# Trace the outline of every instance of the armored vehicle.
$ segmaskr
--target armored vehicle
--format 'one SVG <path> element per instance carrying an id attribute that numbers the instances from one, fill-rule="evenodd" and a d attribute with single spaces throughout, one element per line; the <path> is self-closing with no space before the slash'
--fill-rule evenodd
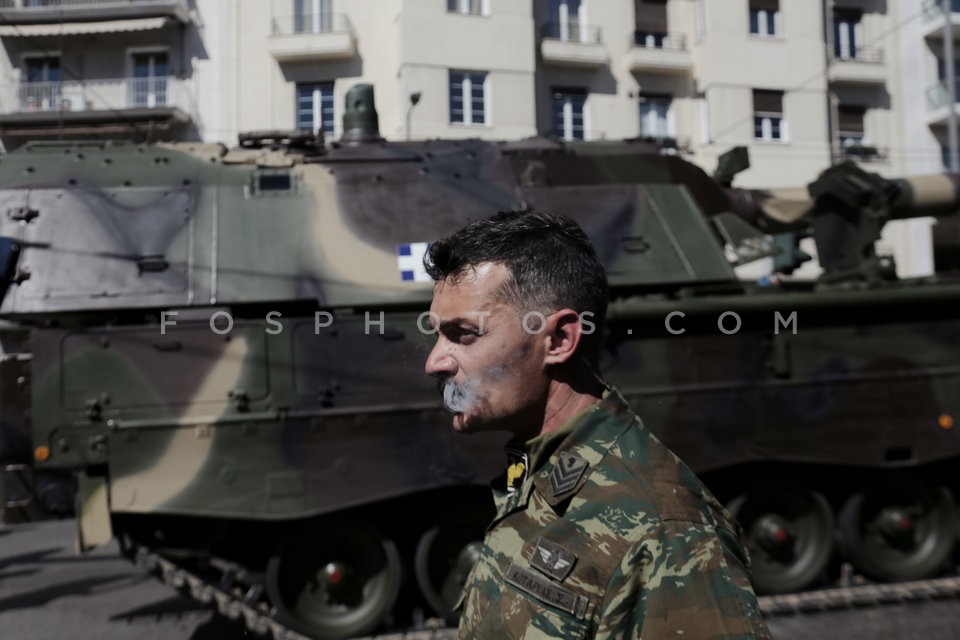
<path id="1" fill-rule="evenodd" d="M 378 135 L 371 86 L 351 89 L 341 140 L 325 143 L 311 134 L 264 132 L 242 136 L 239 148 L 187 143 L 146 145 L 79 142 L 32 144 L 0 158 L 0 318 L 29 333 L 30 409 L 15 417 L 31 428 L 36 469 L 72 469 L 78 474 L 78 541 L 85 550 L 116 537 L 131 555 L 145 551 L 216 581 L 242 585 L 249 602 L 286 627 L 316 638 L 350 638 L 386 624 L 403 625 L 427 607 L 448 618 L 492 510 L 486 484 L 503 470 L 502 436 L 456 436 L 423 365 L 432 340 L 426 318 L 432 287 L 420 260 L 429 242 L 494 211 L 533 208 L 566 213 L 584 225 L 608 268 L 612 294 L 602 374 L 626 395 L 652 430 L 690 464 L 738 517 L 748 534 L 759 591 L 799 591 L 829 579 L 842 558 L 873 579 L 902 580 L 933 576 L 952 562 L 958 433 L 960 318 L 955 304 L 960 283 L 943 276 L 901 281 L 890 259 L 874 254 L 874 244 L 886 220 L 953 213 L 960 202 L 953 175 L 888 180 L 846 164 L 830 168 L 805 190 L 746 191 L 729 185 L 748 160 L 741 149 L 726 156 L 715 176 L 645 140 L 567 143 L 541 138 L 513 142 L 455 141 L 385 142 Z M 812 233 L 823 273 L 816 282 L 740 281 L 734 266 L 771 255 L 786 273 L 803 259 L 797 242 Z"/>

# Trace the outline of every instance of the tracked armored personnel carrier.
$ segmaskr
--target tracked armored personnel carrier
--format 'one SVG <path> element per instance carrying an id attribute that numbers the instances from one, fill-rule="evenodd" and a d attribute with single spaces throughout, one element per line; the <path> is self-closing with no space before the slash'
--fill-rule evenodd
<path id="1" fill-rule="evenodd" d="M 503 470 L 502 436 L 456 436 L 423 364 L 432 341 L 425 315 L 433 290 L 420 262 L 428 242 L 498 210 L 538 208 L 577 218 L 594 241 L 609 271 L 612 295 L 602 367 L 653 430 L 696 470 L 738 517 L 748 533 L 757 588 L 770 594 L 802 590 L 828 581 L 842 558 L 873 579 L 902 580 L 935 576 L 952 562 L 960 432 L 954 428 L 960 394 L 960 283 L 943 276 L 906 281 L 872 248 L 887 220 L 956 212 L 958 180 L 946 175 L 888 181 L 850 165 L 834 166 L 801 192 L 746 191 L 729 186 L 747 160 L 741 150 L 728 155 L 714 176 L 644 140 L 566 144 L 555 140 L 383 142 L 378 135 L 371 87 L 351 90 L 342 140 L 325 144 L 312 135 L 268 133 L 244 135 L 238 148 L 186 143 L 146 145 L 77 142 L 32 144 L 0 158 L 0 318 L 30 335 L 20 354 L 29 367 L 29 410 L 6 416 L 30 427 L 35 469 L 69 469 L 77 472 L 79 545 L 86 549 L 118 537 L 125 551 L 191 570 L 190 588 L 209 595 L 195 580 L 238 587 L 252 618 L 280 635 L 288 629 L 316 638 L 345 638 L 412 621 L 420 610 L 448 618 L 492 510 L 486 484 Z M 740 281 L 734 266 L 772 255 L 787 272 L 802 259 L 795 243 L 812 232 L 824 274 L 817 282 Z"/>

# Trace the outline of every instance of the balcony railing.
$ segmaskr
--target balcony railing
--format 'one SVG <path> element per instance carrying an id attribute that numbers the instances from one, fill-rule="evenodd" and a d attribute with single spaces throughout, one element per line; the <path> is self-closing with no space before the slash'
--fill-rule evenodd
<path id="1" fill-rule="evenodd" d="M 312 34 L 351 32 L 352 28 L 347 16 L 343 14 L 321 13 L 317 14 L 301 14 L 289 16 L 280 16 L 272 18 L 272 34 L 277 35 Z"/>
<path id="2" fill-rule="evenodd" d="M 66 7 L 73 8 L 96 7 L 106 5 L 139 4 L 146 4 L 157 1 L 169 4 L 169 0 L 0 0 L 0 9 L 16 9 L 21 10 L 40 9 L 52 7 Z"/>
<path id="3" fill-rule="evenodd" d="M 942 0 L 924 0 L 922 7 L 925 21 L 929 22 L 943 17 L 943 9 Z M 953 13 L 960 12 L 960 0 L 950 0 L 950 11 Z"/>
<path id="4" fill-rule="evenodd" d="M 844 61 L 877 64 L 883 63 L 883 52 L 882 48 L 876 47 L 858 47 L 852 51 L 838 51 L 835 47 L 831 52 L 831 58 L 835 61 Z"/>
<path id="5" fill-rule="evenodd" d="M 594 44 L 599 44 L 602 42 L 601 35 L 601 29 L 597 26 L 585 25 L 578 22 L 548 22 L 543 25 L 541 34 L 544 39 L 548 39 L 575 42 Z"/>
<path id="6" fill-rule="evenodd" d="M 887 159 L 888 153 L 885 148 L 881 148 L 871 145 L 863 144 L 862 139 L 860 142 L 846 143 L 841 143 L 840 155 L 845 159 L 854 159 L 864 161 L 883 161 Z"/>
<path id="7" fill-rule="evenodd" d="M 189 96 L 182 80 L 174 77 L 129 78 L 75 81 L 18 83 L 4 87 L 2 91 L 2 113 L 25 112 L 104 110 L 165 107 L 180 107 L 187 113 L 191 113 Z"/>
<path id="8" fill-rule="evenodd" d="M 153 18 L 171 18 L 184 24 L 191 22 L 190 10 L 186 0 L 0 0 L 0 23 L 11 25 L 21 24 L 30 25 L 36 24 L 75 23 L 81 26 L 79 31 L 75 31 L 76 27 L 63 30 L 65 35 L 76 33 L 89 33 L 88 29 L 98 30 L 95 23 L 106 21 Z M 92 23 L 84 28 L 81 23 Z M 103 31 L 112 31 L 104 26 Z"/>
<path id="9" fill-rule="evenodd" d="M 662 49 L 669 50 L 686 50 L 686 37 L 684 34 L 643 31 L 635 31 L 632 37 L 632 45 L 637 47 Z"/>
<path id="10" fill-rule="evenodd" d="M 943 80 L 927 88 L 926 93 L 929 109 L 934 110 L 946 106 L 951 103 L 951 99 L 946 80 Z M 954 88 L 952 102 L 956 102 L 960 101 L 960 76 L 953 81 Z"/>

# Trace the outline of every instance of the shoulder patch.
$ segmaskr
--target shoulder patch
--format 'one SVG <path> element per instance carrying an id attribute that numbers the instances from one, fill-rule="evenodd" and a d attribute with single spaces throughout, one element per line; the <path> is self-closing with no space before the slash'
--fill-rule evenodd
<path id="1" fill-rule="evenodd" d="M 506 447 L 507 458 L 506 489 L 508 494 L 512 494 L 522 487 L 528 473 L 529 465 L 528 453 L 511 447 Z"/>
<path id="2" fill-rule="evenodd" d="M 549 577 L 561 582 L 570 574 L 577 560 L 577 555 L 560 545 L 547 539 L 540 537 L 530 557 L 530 562 L 533 567 Z"/>
<path id="3" fill-rule="evenodd" d="M 574 489 L 589 464 L 577 455 L 570 453 L 561 453 L 556 463 L 550 474 L 550 479 L 553 497 L 556 498 Z"/>

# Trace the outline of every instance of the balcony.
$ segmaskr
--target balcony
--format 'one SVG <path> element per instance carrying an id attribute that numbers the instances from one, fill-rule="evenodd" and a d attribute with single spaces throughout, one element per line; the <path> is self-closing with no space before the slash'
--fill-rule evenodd
<path id="1" fill-rule="evenodd" d="M 541 55 L 544 63 L 555 65 L 591 68 L 605 66 L 609 61 L 609 55 L 602 41 L 600 28 L 578 23 L 551 22 L 543 25 L 541 33 Z"/>
<path id="2" fill-rule="evenodd" d="M 836 51 L 830 51 L 830 61 L 828 69 L 828 79 L 831 84 L 885 85 L 887 78 L 887 67 L 884 61 L 882 49 L 875 47 L 857 47 L 852 56 L 839 55 Z"/>
<path id="3" fill-rule="evenodd" d="M 923 18 L 923 28 L 924 37 L 930 40 L 942 40 L 943 31 L 945 24 L 945 17 L 942 6 L 942 0 L 923 0 L 922 6 Z M 960 0 L 950 0 L 950 14 L 949 18 L 954 39 L 960 35 Z"/>
<path id="4" fill-rule="evenodd" d="M 84 22 L 88 23 L 100 21 L 129 20 L 152 18 L 172 18 L 182 23 L 190 23 L 190 15 L 186 0 L 0 0 L 0 23 L 7 25 L 27 25 L 31 24 Z"/>
<path id="5" fill-rule="evenodd" d="M 888 149 L 877 147 L 872 145 L 866 144 L 862 134 L 852 135 L 846 135 L 842 132 L 839 133 L 841 139 L 839 159 L 848 160 L 853 160 L 862 163 L 871 163 L 886 162 L 888 159 Z"/>
<path id="6" fill-rule="evenodd" d="M 338 14 L 300 14 L 293 16 L 273 17 L 272 22 L 272 32 L 268 42 L 268 49 L 273 57 L 280 62 L 339 60 L 350 59 L 356 55 L 356 45 L 352 27 L 346 15 Z"/>
<path id="7" fill-rule="evenodd" d="M 629 69 L 633 72 L 639 72 L 667 74 L 688 72 L 692 66 L 692 57 L 686 46 L 686 37 L 682 34 L 671 34 L 652 32 L 638 32 L 633 35 L 627 57 Z"/>
<path id="8" fill-rule="evenodd" d="M 164 132 L 190 121 L 193 111 L 191 98 L 183 80 L 173 77 L 131 78 L 52 82 L 14 83 L 0 87 L 0 133 L 6 139 L 39 139 L 52 136 L 89 136 L 97 134 L 126 137 L 145 128 L 155 132 Z"/>
<path id="9" fill-rule="evenodd" d="M 926 94 L 928 110 L 927 115 L 927 125 L 932 127 L 937 126 L 946 126 L 948 121 L 951 107 L 956 111 L 960 97 L 960 76 L 953 81 L 953 92 L 952 101 L 945 79 L 926 88 Z"/>

